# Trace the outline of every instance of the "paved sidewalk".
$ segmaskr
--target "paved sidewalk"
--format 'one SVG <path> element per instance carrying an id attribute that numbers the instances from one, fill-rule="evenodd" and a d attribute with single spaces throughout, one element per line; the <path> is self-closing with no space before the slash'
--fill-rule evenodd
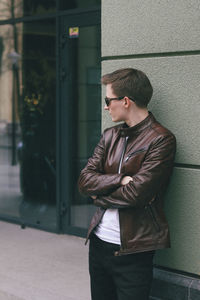
<path id="1" fill-rule="evenodd" d="M 84 245 L 84 239 L 78 237 L 66 235 L 60 235 L 29 228 L 23 229 L 20 226 L 0 221 L 0 300 L 90 300 L 88 265 L 88 247 Z"/>

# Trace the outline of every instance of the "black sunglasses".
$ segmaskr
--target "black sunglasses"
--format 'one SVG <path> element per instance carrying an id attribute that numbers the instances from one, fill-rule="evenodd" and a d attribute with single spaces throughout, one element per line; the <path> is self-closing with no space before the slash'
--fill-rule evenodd
<path id="1" fill-rule="evenodd" d="M 122 96 L 122 97 L 111 98 L 105 97 L 105 102 L 107 106 L 109 106 L 111 101 L 114 100 L 121 100 L 126 96 Z M 129 97 L 127 98 L 132 99 L 130 100 L 134 101 L 133 98 Z"/>

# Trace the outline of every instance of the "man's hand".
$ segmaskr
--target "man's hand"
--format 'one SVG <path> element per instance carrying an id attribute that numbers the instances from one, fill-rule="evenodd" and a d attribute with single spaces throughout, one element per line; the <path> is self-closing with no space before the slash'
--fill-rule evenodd
<path id="1" fill-rule="evenodd" d="M 131 181 L 133 181 L 132 177 L 128 176 L 126 176 L 122 178 L 121 185 L 125 185 L 129 183 Z M 95 195 L 93 195 L 90 197 L 94 200 L 98 199 L 97 198 L 97 196 Z"/>
<path id="2" fill-rule="evenodd" d="M 123 177 L 121 181 L 121 185 L 125 185 L 129 183 L 131 181 L 133 181 L 132 177 L 128 176 L 124 176 L 126 177 Z"/>

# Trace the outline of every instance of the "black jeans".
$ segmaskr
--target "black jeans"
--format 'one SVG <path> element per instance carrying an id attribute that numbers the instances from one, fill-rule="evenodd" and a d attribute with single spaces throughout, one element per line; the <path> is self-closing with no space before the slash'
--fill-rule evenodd
<path id="1" fill-rule="evenodd" d="M 91 289 L 91 296 L 92 300 L 148 300 L 153 276 L 153 258 L 155 251 L 119 256 L 114 256 L 114 252 L 119 250 L 119 245 L 108 243 L 101 240 L 93 234 L 90 239 L 89 256 L 89 266 Z"/>

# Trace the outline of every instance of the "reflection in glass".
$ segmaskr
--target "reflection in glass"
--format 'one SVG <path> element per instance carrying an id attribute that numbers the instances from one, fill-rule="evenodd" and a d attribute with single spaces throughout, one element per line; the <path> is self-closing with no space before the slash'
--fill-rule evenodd
<path id="1" fill-rule="evenodd" d="M 30 15 L 43 14 L 52 13 L 56 11 L 56 0 L 25 0 L 23 1 L 24 15 Z"/>
<path id="2" fill-rule="evenodd" d="M 0 0 L 0 20 L 9 19 L 17 17 L 21 17 L 22 16 L 23 8 L 23 0 Z"/>
<path id="3" fill-rule="evenodd" d="M 56 11 L 56 0 L 5 0 L 0 0 L 0 20 L 15 18 L 26 16 L 42 14 L 52 13 Z"/>
<path id="4" fill-rule="evenodd" d="M 0 171 L 0 214 L 21 219 L 21 223 L 35 224 L 39 224 L 43 227 L 48 227 L 55 228 L 56 222 L 55 204 L 56 200 L 55 159 L 55 65 L 55 22 L 49 20 L 32 23 L 28 22 L 23 24 L 1 26 L 0 59 Z"/>
<path id="5" fill-rule="evenodd" d="M 75 129 L 75 134 L 73 154 L 73 179 L 73 199 L 71 205 L 71 226 L 78 227 L 86 229 L 87 228 L 95 208 L 92 204 L 92 201 L 87 198 L 83 197 L 78 193 L 77 186 L 77 182 L 80 171 L 86 164 L 87 160 L 91 156 L 95 146 L 100 138 L 101 126 L 101 93 L 100 78 L 101 74 L 100 59 L 100 26 L 97 25 L 93 26 L 79 28 L 79 36 L 70 40 L 71 45 L 73 48 L 73 54 L 71 58 L 74 62 L 73 72 L 75 72 L 76 81 L 73 88 L 74 92 L 73 98 L 77 101 L 74 101 L 75 108 L 73 117 Z"/>
<path id="6" fill-rule="evenodd" d="M 65 10 L 79 8 L 85 8 L 94 6 L 99 5 L 101 5 L 101 0 L 74 0 L 68 1 L 64 0 L 60 0 L 60 8 L 61 10 Z"/>

